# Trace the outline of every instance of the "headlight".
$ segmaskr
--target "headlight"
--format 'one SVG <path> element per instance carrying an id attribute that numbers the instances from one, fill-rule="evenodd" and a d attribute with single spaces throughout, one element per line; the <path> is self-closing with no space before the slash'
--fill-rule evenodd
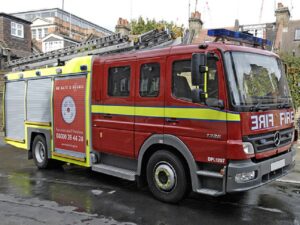
<path id="1" fill-rule="evenodd" d="M 235 179 L 236 182 L 239 183 L 244 183 L 252 180 L 255 179 L 256 175 L 255 171 L 250 171 L 252 172 L 248 172 L 236 174 Z"/>
<path id="2" fill-rule="evenodd" d="M 243 142 L 243 149 L 246 154 L 254 154 L 254 150 L 253 145 L 249 142 Z"/>

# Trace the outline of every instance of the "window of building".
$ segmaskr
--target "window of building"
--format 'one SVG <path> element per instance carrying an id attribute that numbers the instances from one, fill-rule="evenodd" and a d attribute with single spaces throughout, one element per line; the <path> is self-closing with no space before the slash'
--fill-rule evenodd
<path id="1" fill-rule="evenodd" d="M 143 97 L 156 97 L 159 95 L 160 79 L 160 64 L 158 63 L 152 63 L 150 64 L 144 64 L 141 66 L 140 75 L 140 96 Z"/>
<path id="2" fill-rule="evenodd" d="M 295 32 L 295 40 L 300 40 L 300 29 L 296 29 Z"/>
<path id="3" fill-rule="evenodd" d="M 44 32 L 43 37 L 46 37 L 48 34 L 48 28 L 44 28 Z"/>
<path id="4" fill-rule="evenodd" d="M 32 39 L 36 39 L 37 38 L 36 33 L 37 33 L 35 28 L 34 30 L 33 28 L 32 33 Z"/>
<path id="5" fill-rule="evenodd" d="M 109 69 L 108 80 L 108 94 L 109 96 L 120 97 L 124 97 L 129 96 L 130 92 L 130 67 L 128 66 L 125 66 L 121 67 L 114 67 Z"/>
<path id="6" fill-rule="evenodd" d="M 48 42 L 43 42 L 42 47 L 42 49 L 44 53 L 47 52 L 48 52 L 60 49 L 64 47 L 64 45 L 63 41 L 50 41 Z"/>
<path id="7" fill-rule="evenodd" d="M 188 101 L 198 102 L 200 101 L 199 96 L 199 90 L 197 86 L 192 86 L 191 67 L 191 60 L 184 60 L 182 61 L 176 61 L 173 63 L 172 80 L 172 95 L 177 98 Z M 218 78 L 216 60 L 214 59 L 209 59 L 208 61 L 207 88 L 208 98 L 214 98 L 219 99 Z"/>
<path id="8" fill-rule="evenodd" d="M 43 33 L 42 35 L 43 31 L 42 29 L 38 29 L 38 39 L 42 39 L 43 37 Z"/>
<path id="9" fill-rule="evenodd" d="M 11 22 L 11 35 L 16 37 L 23 38 L 24 38 L 24 26 L 21 24 L 13 22 Z"/>

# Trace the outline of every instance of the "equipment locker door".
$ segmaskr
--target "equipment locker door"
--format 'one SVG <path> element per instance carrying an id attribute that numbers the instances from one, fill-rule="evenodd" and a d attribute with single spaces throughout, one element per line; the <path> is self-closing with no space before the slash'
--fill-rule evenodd
<path id="1" fill-rule="evenodd" d="M 86 112 L 85 105 L 86 89 L 86 76 L 68 76 L 70 77 L 59 78 L 55 79 L 54 86 L 54 103 L 53 107 L 54 113 L 54 123 L 53 127 L 54 131 L 54 151 L 53 155 L 69 158 L 71 157 L 81 161 L 86 161 Z"/>
<path id="2" fill-rule="evenodd" d="M 24 123 L 25 119 L 25 103 L 24 105 L 25 99 L 25 81 L 15 81 L 17 82 L 12 82 L 6 83 L 5 96 L 5 134 L 6 138 L 8 138 L 19 141 L 24 141 L 25 139 L 25 127 Z"/>

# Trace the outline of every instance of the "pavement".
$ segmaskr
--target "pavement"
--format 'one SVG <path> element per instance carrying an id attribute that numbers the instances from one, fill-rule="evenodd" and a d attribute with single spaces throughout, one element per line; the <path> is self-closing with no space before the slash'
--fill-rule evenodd
<path id="1" fill-rule="evenodd" d="M 65 165 L 60 168 L 45 170 L 40 170 L 36 168 L 32 160 L 27 160 L 27 152 L 7 145 L 0 140 L 0 225 L 39 225 L 43 224 L 52 225 L 65 225 L 69 224 L 86 225 L 181 225 L 185 224 L 192 225 L 254 225 L 300 225 L 300 184 L 286 182 L 287 177 L 282 178 L 283 182 L 272 182 L 255 189 L 245 192 L 225 195 L 218 198 L 192 193 L 184 200 L 178 204 L 166 204 L 155 200 L 147 188 L 138 188 L 135 183 L 94 172 L 86 168 L 70 165 Z M 288 176 L 292 175 L 291 181 L 296 182 L 299 176 L 300 149 L 298 147 L 297 166 Z"/>

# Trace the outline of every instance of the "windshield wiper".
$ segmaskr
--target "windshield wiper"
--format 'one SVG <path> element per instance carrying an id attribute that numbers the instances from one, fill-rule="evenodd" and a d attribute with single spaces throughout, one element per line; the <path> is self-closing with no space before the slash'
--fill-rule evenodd
<path id="1" fill-rule="evenodd" d="M 270 109 L 270 107 L 265 105 L 262 105 L 262 103 L 260 100 L 258 103 L 250 108 L 250 111 L 261 111 L 259 110 L 265 111 L 269 109 Z"/>
<path id="2" fill-rule="evenodd" d="M 278 106 L 279 110 L 281 108 L 291 108 L 292 106 L 291 102 L 289 100 L 292 98 L 288 96 L 283 96 L 285 97 L 281 97 L 278 99 L 284 99 L 284 100 L 281 104 L 280 102 Z"/>
<path id="3" fill-rule="evenodd" d="M 278 108 L 280 109 L 284 108 L 287 109 L 291 107 L 291 104 L 289 103 L 282 103 L 278 105 Z"/>
<path id="4" fill-rule="evenodd" d="M 249 111 L 260 111 L 260 110 L 264 111 L 270 109 L 270 106 L 267 105 L 263 105 L 263 100 L 269 99 L 273 99 L 273 97 L 271 96 L 252 96 L 253 99 L 257 100 L 257 103 L 249 109 L 251 110 Z"/>

